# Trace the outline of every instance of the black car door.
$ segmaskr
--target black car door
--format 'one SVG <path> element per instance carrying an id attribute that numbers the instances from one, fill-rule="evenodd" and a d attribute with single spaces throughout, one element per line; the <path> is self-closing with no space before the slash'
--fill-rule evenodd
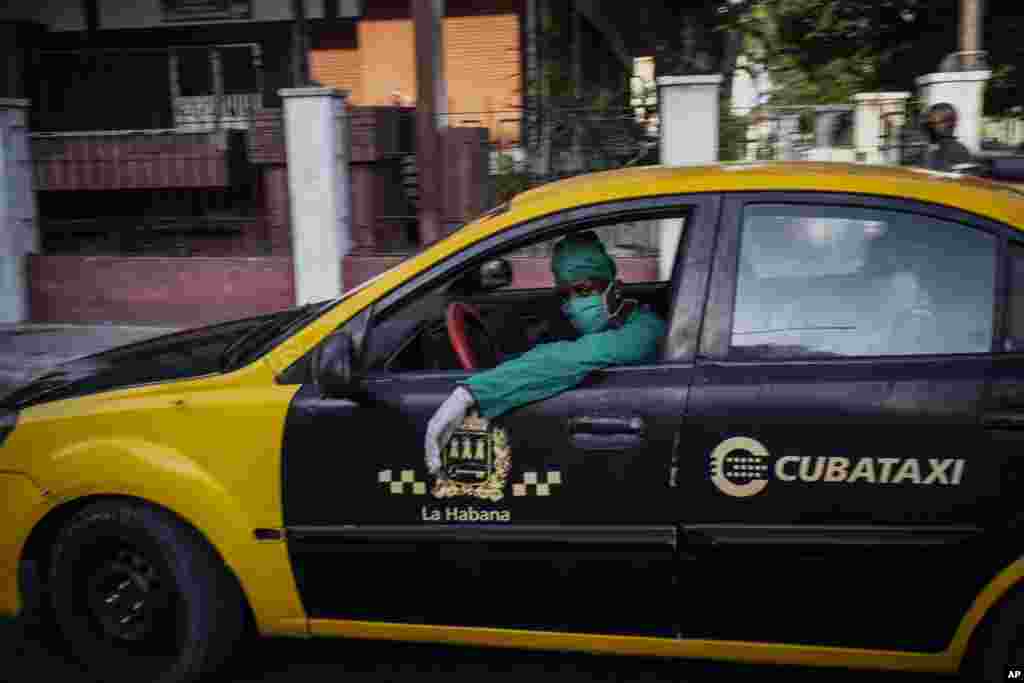
<path id="1" fill-rule="evenodd" d="M 429 295 L 415 298 L 484 259 L 493 259 L 531 235 L 559 236 L 569 230 L 643 218 L 685 223 L 672 281 L 646 285 L 645 294 L 660 291 L 672 316 L 660 361 L 611 369 L 591 375 L 582 386 L 515 410 L 495 420 L 467 419 L 453 439 L 456 450 L 445 455 L 454 477 L 445 483 L 426 473 L 423 438 L 428 420 L 467 371 L 418 368 L 404 360 L 398 372 L 385 362 L 366 369 L 358 395 L 335 398 L 320 397 L 310 383 L 302 387 L 293 401 L 284 439 L 284 506 L 288 543 L 300 593 L 310 617 L 623 634 L 674 635 L 678 616 L 664 598 L 674 586 L 677 537 L 670 485 L 673 451 L 693 371 L 692 361 L 718 208 L 713 195 L 661 198 L 597 207 L 520 226 L 473 249 L 398 291 L 368 314 L 367 346 L 374 347 L 374 325 L 399 329 L 385 311 L 405 311 L 410 339 L 435 330 Z M 410 340 L 392 340 L 399 349 L 416 348 Z M 367 357 L 387 357 L 368 348 Z"/>
<path id="2" fill-rule="evenodd" d="M 684 637 L 935 651 L 945 648 L 976 591 L 990 578 L 998 553 L 986 535 L 986 504 L 1000 490 L 998 458 L 988 450 L 979 417 L 996 339 L 999 226 L 953 210 L 911 202 L 843 195 L 770 193 L 726 198 L 697 370 L 681 440 L 677 504 L 683 515 L 694 580 L 707 589 L 702 598 L 682 605 Z"/>

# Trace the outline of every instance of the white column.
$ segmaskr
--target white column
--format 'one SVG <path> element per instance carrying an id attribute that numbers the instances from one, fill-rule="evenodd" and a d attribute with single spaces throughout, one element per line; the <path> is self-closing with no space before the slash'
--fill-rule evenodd
<path id="1" fill-rule="evenodd" d="M 815 123 L 815 144 L 809 154 L 809 160 L 818 161 L 853 161 L 853 154 L 845 149 L 838 150 L 833 144 L 832 137 L 835 133 L 836 125 L 842 115 L 854 111 L 853 107 L 846 105 L 824 105 L 814 107 Z"/>
<path id="2" fill-rule="evenodd" d="M 955 108 L 958 114 L 958 123 L 955 136 L 973 153 L 979 152 L 982 128 L 983 100 L 984 87 L 991 74 L 987 69 L 970 71 L 934 73 L 919 77 L 916 82 L 919 87 L 921 98 L 925 108 L 939 102 L 947 102 Z"/>
<path id="3" fill-rule="evenodd" d="M 296 304 L 302 304 L 339 296 L 343 288 L 342 260 L 351 248 L 350 226 L 351 218 L 348 121 L 345 104 L 349 92 L 326 88 L 309 87 L 278 90 L 284 103 L 286 153 L 290 201 L 292 251 Z"/>
<path id="4" fill-rule="evenodd" d="M 677 166 L 715 163 L 719 157 L 719 94 L 722 75 L 665 76 L 657 78 L 660 136 L 659 152 L 661 164 Z M 659 279 L 666 280 L 671 279 L 671 271 L 682 230 L 681 219 L 661 220 L 659 252 Z"/>
<path id="5" fill-rule="evenodd" d="M 0 99 L 0 323 L 23 322 L 29 317 L 27 254 L 39 250 L 36 219 L 36 205 L 27 121 L 29 101 L 18 99 Z"/>
<path id="6" fill-rule="evenodd" d="M 883 144 L 895 145 L 895 140 L 889 139 L 883 140 L 883 135 L 886 131 L 884 121 L 889 121 L 890 131 L 894 134 L 895 126 L 902 125 L 905 119 L 906 103 L 910 96 L 909 92 L 879 92 L 875 93 L 861 93 L 854 96 L 855 106 L 854 119 L 855 123 L 854 144 L 858 161 L 877 164 L 886 162 L 881 148 Z"/>
<path id="7" fill-rule="evenodd" d="M 794 143 L 799 133 L 799 129 L 800 117 L 799 113 L 786 112 L 779 115 L 777 121 L 777 131 L 778 139 L 777 143 L 779 151 L 777 158 L 781 160 L 789 161 L 797 159 Z"/>

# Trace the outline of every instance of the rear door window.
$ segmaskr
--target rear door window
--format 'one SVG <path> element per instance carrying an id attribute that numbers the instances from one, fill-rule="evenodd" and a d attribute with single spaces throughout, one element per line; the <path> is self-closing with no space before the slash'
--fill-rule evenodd
<path id="1" fill-rule="evenodd" d="M 960 223 L 907 212 L 855 207 L 774 204 L 746 205 L 742 221 L 735 307 L 730 342 L 731 357 L 758 358 L 980 353 L 992 350 L 997 237 Z"/>

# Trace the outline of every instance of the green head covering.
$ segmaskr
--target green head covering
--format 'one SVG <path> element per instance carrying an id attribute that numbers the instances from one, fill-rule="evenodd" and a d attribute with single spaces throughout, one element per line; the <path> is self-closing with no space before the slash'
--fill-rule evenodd
<path id="1" fill-rule="evenodd" d="M 551 269 L 557 285 L 589 279 L 600 279 L 610 281 L 615 279 L 617 270 L 614 260 L 610 257 L 600 239 L 591 230 L 565 237 L 555 245 L 551 260 Z"/>

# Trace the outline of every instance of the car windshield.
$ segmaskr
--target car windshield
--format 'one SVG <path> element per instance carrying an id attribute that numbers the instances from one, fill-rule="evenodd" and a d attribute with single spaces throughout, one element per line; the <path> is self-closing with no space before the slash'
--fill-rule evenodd
<path id="1" fill-rule="evenodd" d="M 271 317 L 262 324 L 253 328 L 238 338 L 225 348 L 220 357 L 220 369 L 225 372 L 250 362 L 272 348 L 284 338 L 293 334 L 317 318 L 338 303 L 341 298 L 311 303 L 294 309 L 289 309 Z"/>

